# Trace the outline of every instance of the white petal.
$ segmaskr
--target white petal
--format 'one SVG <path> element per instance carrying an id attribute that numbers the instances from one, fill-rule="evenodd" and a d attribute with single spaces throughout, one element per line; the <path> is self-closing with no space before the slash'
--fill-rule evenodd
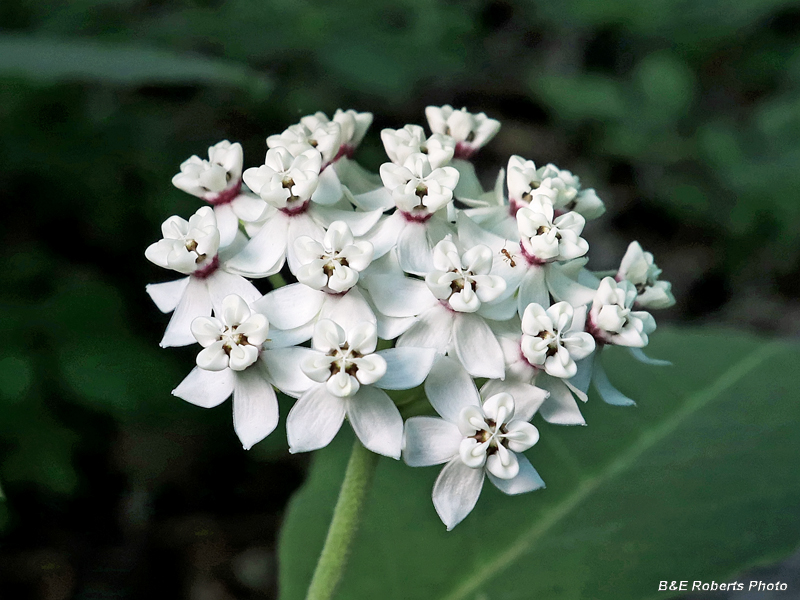
<path id="1" fill-rule="evenodd" d="M 229 273 L 220 268 L 206 279 L 206 283 L 213 307 L 217 312 L 221 312 L 221 310 L 225 297 L 234 294 L 242 298 L 246 303 L 250 304 L 262 297 L 261 292 L 249 281 L 240 275 Z"/>
<path id="2" fill-rule="evenodd" d="M 635 402 L 614 387 L 609 380 L 605 371 L 599 359 L 595 361 L 592 383 L 605 403 L 617 406 L 630 406 L 635 405 Z"/>
<path id="3" fill-rule="evenodd" d="M 484 476 L 484 469 L 473 469 L 466 466 L 458 456 L 446 464 L 439 475 L 435 483 L 432 496 L 435 509 L 448 530 L 451 530 L 469 514 L 476 504 L 482 488 Z"/>
<path id="4" fill-rule="evenodd" d="M 519 471 L 516 477 L 509 479 L 501 479 L 489 473 L 488 476 L 490 480 L 498 489 L 507 494 L 511 495 L 515 495 L 528 492 L 545 487 L 545 483 L 531 464 L 529 460 L 523 454 L 518 454 L 517 458 L 519 465 Z"/>
<path id="5" fill-rule="evenodd" d="M 252 277 L 264 277 L 278 272 L 282 266 L 287 249 L 287 230 L 288 218 L 282 213 L 278 212 L 273 215 L 247 244 L 243 250 L 225 263 L 225 269 L 230 272 Z"/>
<path id="6" fill-rule="evenodd" d="M 334 204 L 341 199 L 343 193 L 341 184 L 335 170 L 326 168 L 319 175 L 317 188 L 311 196 L 311 200 L 316 203 L 322 205 L 329 205 Z"/>
<path id="7" fill-rule="evenodd" d="M 345 413 L 345 401 L 341 398 L 334 396 L 327 391 L 325 384 L 317 384 L 302 395 L 289 412 L 286 423 L 288 441 L 291 453 L 311 451 L 327 446 L 339 430 L 343 421 Z"/>
<path id="8" fill-rule="evenodd" d="M 347 340 L 351 349 L 357 351 L 363 355 L 371 353 L 375 351 L 377 343 L 377 330 L 375 325 L 370 322 L 363 322 L 347 330 Z"/>
<path id="9" fill-rule="evenodd" d="M 547 283 L 548 289 L 555 299 L 559 301 L 565 301 L 574 306 L 578 306 L 591 303 L 595 293 L 594 289 L 585 286 L 567 276 L 563 267 L 558 264 L 553 264 L 548 266 Z"/>
<path id="10" fill-rule="evenodd" d="M 428 238 L 426 224 L 410 221 L 398 236 L 396 251 L 400 264 L 404 271 L 417 275 L 424 276 L 433 268 L 433 252 L 431 243 Z"/>
<path id="11" fill-rule="evenodd" d="M 436 351 L 431 348 L 400 347 L 384 350 L 376 353 L 385 360 L 387 367 L 385 375 L 374 384 L 378 387 L 384 389 L 399 390 L 410 389 L 421 384 L 429 374 L 436 356 Z"/>
<path id="12" fill-rule="evenodd" d="M 460 159 L 456 159 L 451 162 L 451 166 L 457 170 L 459 174 L 458 182 L 454 191 L 454 196 L 459 199 L 477 199 L 483 194 L 483 190 L 474 168 L 471 162 Z"/>
<path id="13" fill-rule="evenodd" d="M 347 415 L 358 438 L 365 447 L 374 452 L 397 459 L 400 459 L 403 434 L 403 420 L 397 408 L 387 394 L 381 390 L 370 386 L 362 386 L 356 394 L 347 399 Z"/>
<path id="14" fill-rule="evenodd" d="M 571 392 L 564 382 L 541 373 L 537 378 L 537 385 L 551 394 L 540 407 L 538 412 L 547 422 L 562 425 L 586 425 L 585 421 Z"/>
<path id="15" fill-rule="evenodd" d="M 377 320 L 369 305 L 358 288 L 352 288 L 346 294 L 335 296 L 326 294 L 319 313 L 319 319 L 330 319 L 341 325 L 345 330 L 349 330 L 363 323 L 377 324 Z"/>
<path id="16" fill-rule="evenodd" d="M 353 196 L 353 203 L 359 208 L 365 211 L 373 211 L 377 210 L 384 211 L 394 207 L 394 201 L 390 190 L 383 186 L 368 192 L 359 194 Z"/>
<path id="17" fill-rule="evenodd" d="M 293 397 L 297 397 L 314 385 L 313 381 L 306 376 L 301 369 L 300 365 L 304 358 L 311 354 L 317 353 L 309 348 L 299 347 L 292 347 L 275 350 L 263 350 L 260 358 L 266 366 L 268 377 L 272 384 L 285 394 Z"/>
<path id="18" fill-rule="evenodd" d="M 373 384 L 382 378 L 386 372 L 386 362 L 379 354 L 370 354 L 361 358 L 354 359 L 353 362 L 357 368 L 356 377 L 362 386 Z"/>
<path id="19" fill-rule="evenodd" d="M 300 344 L 311 339 L 315 325 L 314 321 L 297 328 L 286 330 L 282 330 L 274 328 L 269 331 L 269 338 L 265 342 L 264 347 L 268 349 L 277 349 L 286 348 Z"/>
<path id="20" fill-rule="evenodd" d="M 252 365 L 257 361 L 259 353 L 259 349 L 251 345 L 235 345 L 230 351 L 229 360 L 230 358 L 230 368 L 235 371 L 243 371 Z"/>
<path id="21" fill-rule="evenodd" d="M 505 437 L 508 441 L 508 448 L 514 452 L 523 452 L 537 443 L 539 439 L 539 432 L 537 428 L 530 423 L 517 419 L 510 422 L 507 426 L 507 432 Z"/>
<path id="22" fill-rule="evenodd" d="M 210 371 L 222 371 L 226 369 L 230 366 L 230 360 L 228 354 L 225 352 L 222 341 L 217 341 L 202 350 L 196 357 L 196 363 L 198 367 Z"/>
<path id="23" fill-rule="evenodd" d="M 340 210 L 332 207 L 312 206 L 310 211 L 314 218 L 323 225 L 327 226 L 331 223 L 337 221 L 341 221 L 347 224 L 354 236 L 364 236 L 377 224 L 382 214 L 381 210 L 365 212 L 359 211 L 350 211 Z"/>
<path id="24" fill-rule="evenodd" d="M 251 312 L 249 306 L 242 298 L 234 294 L 225 297 L 222 304 L 221 316 L 224 323 L 230 327 L 239 325 L 245 322 L 250 316 Z"/>
<path id="25" fill-rule="evenodd" d="M 344 398 L 355 395 L 360 388 L 360 384 L 356 378 L 344 371 L 340 371 L 330 377 L 325 384 L 328 391 L 332 394 L 339 397 Z"/>
<path id="26" fill-rule="evenodd" d="M 345 330 L 332 320 L 322 320 L 317 322 L 312 340 L 312 348 L 318 351 L 325 353 L 334 350 L 338 350 L 347 340 Z"/>
<path id="27" fill-rule="evenodd" d="M 423 347 L 432 348 L 441 354 L 445 354 L 451 346 L 452 338 L 454 313 L 437 302 L 434 306 L 422 313 L 414 324 L 397 339 L 397 347 Z"/>
<path id="28" fill-rule="evenodd" d="M 232 394 L 234 387 L 234 373 L 230 369 L 221 371 L 210 371 L 195 367 L 185 379 L 172 391 L 173 395 L 203 408 L 212 408 L 222 403 Z"/>
<path id="29" fill-rule="evenodd" d="M 523 382 L 515 381 L 508 376 L 505 381 L 497 380 L 491 380 L 485 383 L 481 389 L 481 396 L 488 397 L 501 392 L 505 392 L 511 395 L 514 400 L 516 419 L 524 421 L 530 421 L 536 412 L 548 396 L 548 392 L 532 385 Z"/>
<path id="30" fill-rule="evenodd" d="M 400 233 L 404 230 L 408 223 L 401 213 L 398 211 L 381 220 L 363 238 L 373 244 L 374 250 L 374 259 L 380 258 L 396 246 Z"/>
<path id="31" fill-rule="evenodd" d="M 462 435 L 454 424 L 440 418 L 422 416 L 409 418 L 405 424 L 403 451 L 403 458 L 408 465 L 414 467 L 429 466 L 446 462 L 450 460 L 458 454 Z"/>
<path id="32" fill-rule="evenodd" d="M 219 245 L 223 247 L 230 245 L 236 237 L 239 227 L 239 221 L 230 204 L 222 204 L 214 207 L 214 211 L 220 236 Z"/>
<path id="33" fill-rule="evenodd" d="M 207 347 L 220 340 L 221 336 L 225 329 L 221 321 L 214 317 L 197 317 L 191 324 L 192 333 L 201 346 Z"/>
<path id="34" fill-rule="evenodd" d="M 300 268 L 301 264 L 295 252 L 294 240 L 302 236 L 307 236 L 320 242 L 324 237 L 325 232 L 323 228 L 311 218 L 310 214 L 313 209 L 309 209 L 307 213 L 295 215 L 288 219 L 287 244 L 287 260 L 290 270 L 294 273 Z"/>
<path id="35" fill-rule="evenodd" d="M 310 288 L 303 284 L 298 283 L 279 288 L 265 295 L 260 299 L 253 303 L 253 308 L 267 317 L 271 325 L 279 329 L 287 330 L 296 328 L 308 323 L 317 316 L 326 297 L 326 293 Z"/>
<path id="36" fill-rule="evenodd" d="M 391 317 L 409 317 L 418 315 L 438 303 L 426 284 L 422 281 L 405 277 L 399 278 L 392 275 L 375 275 L 368 278 L 367 286 L 375 305 L 381 313 Z"/>
<path id="37" fill-rule="evenodd" d="M 513 419 L 515 410 L 514 401 L 513 397 L 506 392 L 501 392 L 488 397 L 483 404 L 483 411 L 486 417 L 498 423 L 508 423 Z"/>
<path id="38" fill-rule="evenodd" d="M 673 363 L 671 361 L 659 359 L 654 359 L 649 357 L 639 348 L 629 348 L 629 351 L 634 358 L 638 361 L 648 365 L 657 366 L 672 366 Z"/>
<path id="39" fill-rule="evenodd" d="M 448 357 L 440 357 L 434 364 L 425 383 L 425 393 L 437 413 L 449 422 L 458 423 L 461 411 L 468 406 L 480 407 L 480 398 L 476 387 L 471 378 L 458 361 Z"/>
<path id="40" fill-rule="evenodd" d="M 462 462 L 467 466 L 473 469 L 482 469 L 485 465 L 487 461 L 487 451 L 490 443 L 486 442 L 482 443 L 471 437 L 462 438 L 459 448 L 459 456 Z"/>
<path id="41" fill-rule="evenodd" d="M 550 298 L 546 283 L 546 267 L 542 266 L 531 266 L 525 275 L 520 285 L 518 297 L 518 312 L 521 317 L 524 313 L 526 308 L 530 303 L 535 303 L 545 307 L 550 306 Z"/>
<path id="42" fill-rule="evenodd" d="M 258 363 L 254 366 L 236 373 L 234 391 L 234 428 L 245 449 L 249 449 L 255 444 L 263 439 L 274 430 L 278 422 L 278 406 L 276 394 L 270 383 L 266 380 L 263 368 Z"/>
<path id="43" fill-rule="evenodd" d="M 147 284 L 146 291 L 161 312 L 166 313 L 172 312 L 177 307 L 189 281 L 189 276 L 175 281 L 155 284 Z"/>
<path id="44" fill-rule="evenodd" d="M 195 339 L 191 332 L 191 324 L 194 319 L 201 316 L 210 316 L 212 311 L 210 296 L 205 281 L 190 276 L 190 280 L 177 307 L 167 327 L 160 343 L 161 347 L 185 346 L 194 343 Z"/>
<path id="45" fill-rule="evenodd" d="M 474 377 L 503 378 L 505 374 L 505 368 L 502 350 L 495 336 L 484 320 L 477 315 L 466 313 L 457 313 L 454 318 L 453 337 L 457 356 L 468 372 Z"/>

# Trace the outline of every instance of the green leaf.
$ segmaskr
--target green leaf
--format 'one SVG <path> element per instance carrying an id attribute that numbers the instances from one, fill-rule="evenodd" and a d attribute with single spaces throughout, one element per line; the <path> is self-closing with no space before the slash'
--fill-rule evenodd
<path id="1" fill-rule="evenodd" d="M 264 76 L 238 63 L 185 54 L 143 46 L 106 44 L 89 40 L 63 39 L 4 34 L 0 36 L 0 76 L 20 77 L 46 83 L 65 81 L 83 81 L 130 85 L 173 84 L 181 85 L 194 84 L 226 85 L 248 89 L 257 94 L 263 94 L 270 89 L 269 80 Z"/>
<path id="2" fill-rule="evenodd" d="M 430 493 L 439 468 L 416 469 L 382 458 L 339 598 L 471 600 L 478 598 L 581 598 L 625 600 L 667 596 L 658 592 L 658 581 L 672 579 L 723 581 L 743 568 L 787 554 L 800 540 L 800 479 L 793 477 L 800 452 L 800 407 L 796 375 L 800 362 L 796 346 L 732 332 L 672 331 L 655 334 L 648 354 L 674 361 L 670 369 L 635 364 L 625 351 L 607 352 L 606 366 L 613 383 L 640 402 L 636 408 L 612 408 L 593 396 L 584 408 L 588 428 L 557 427 L 538 421 L 542 439 L 528 454 L 545 481 L 548 489 L 515 497 L 504 496 L 486 481 L 477 508 L 449 534 L 432 509 Z M 309 480 L 293 501 L 283 528 L 280 551 L 282 600 L 302 599 L 321 546 L 346 461 L 348 443 L 341 439 L 317 456 Z"/>

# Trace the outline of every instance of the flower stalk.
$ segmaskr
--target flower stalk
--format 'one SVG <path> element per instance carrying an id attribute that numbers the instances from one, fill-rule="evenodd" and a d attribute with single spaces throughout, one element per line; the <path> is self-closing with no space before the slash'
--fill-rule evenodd
<path id="1" fill-rule="evenodd" d="M 357 532 L 366 497 L 370 488 L 378 456 L 365 448 L 360 441 L 356 439 L 348 462 L 343 481 L 325 542 L 307 592 L 306 600 L 330 600 L 334 595 L 342 579 L 349 556 L 353 541 Z"/>

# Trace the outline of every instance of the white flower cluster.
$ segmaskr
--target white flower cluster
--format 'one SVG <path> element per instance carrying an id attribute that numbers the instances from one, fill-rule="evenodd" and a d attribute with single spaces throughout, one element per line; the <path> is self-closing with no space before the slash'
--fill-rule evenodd
<path id="1" fill-rule="evenodd" d="M 278 422 L 277 390 L 297 400 L 285 420 L 290 452 L 304 452 L 327 446 L 347 418 L 361 442 L 370 450 L 418 466 L 445 464 L 432 491 L 434 507 L 449 530 L 465 518 L 476 504 L 485 477 L 506 494 L 520 494 L 545 485 L 523 452 L 535 445 L 540 433 L 530 422 L 537 412 L 547 423 L 585 424 L 575 398 L 585 402 L 592 382 L 603 400 L 617 406 L 633 403 L 610 384 L 598 358 L 603 347 L 627 346 L 639 360 L 653 362 L 641 352 L 656 324 L 648 310 L 670 306 L 675 301 L 652 256 L 633 242 L 615 275 L 602 277 L 585 269 L 589 244 L 581 236 L 586 222 L 603 214 L 603 202 L 568 171 L 512 156 L 492 191 L 483 190 L 469 159 L 496 134 L 501 124 L 487 116 L 445 106 L 426 109 L 431 135 L 417 124 L 380 132 L 389 159 L 374 176 L 351 159 L 372 120 L 372 114 L 339 110 L 332 119 L 319 112 L 267 139 L 265 164 L 244 170 L 241 145 L 224 141 L 208 149 L 208 161 L 193 155 L 172 180 L 175 186 L 208 202 L 187 221 L 174 215 L 162 225 L 163 238 L 145 250 L 149 261 L 186 277 L 146 287 L 160 311 L 172 313 L 161 346 L 201 345 L 196 367 L 172 393 L 194 404 L 212 408 L 233 394 L 234 428 L 245 449 L 272 433 Z M 431 415 L 405 419 L 387 390 L 407 390 L 423 385 Z M 263 295 L 247 278 L 270 278 L 272 290 Z M 485 379 L 479 391 L 473 379 Z"/>

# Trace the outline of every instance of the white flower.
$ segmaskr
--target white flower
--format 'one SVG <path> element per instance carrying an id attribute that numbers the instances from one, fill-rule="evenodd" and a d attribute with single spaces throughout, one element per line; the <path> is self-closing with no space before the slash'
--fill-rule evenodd
<path id="1" fill-rule="evenodd" d="M 201 407 L 209 408 L 219 405 L 233 393 L 234 428 L 244 448 L 248 449 L 271 433 L 278 423 L 278 404 L 273 384 L 287 393 L 295 395 L 308 389 L 307 380 L 297 368 L 285 368 L 286 363 L 293 364 L 301 359 L 304 348 L 262 349 L 269 333 L 269 324 L 263 315 L 253 314 L 244 299 L 237 295 L 228 295 L 222 302 L 222 308 L 214 318 L 199 317 L 192 324 L 192 332 L 204 348 L 197 357 L 197 365 L 172 393 L 176 396 Z M 280 345 L 273 342 L 272 347 Z"/>
<path id="2" fill-rule="evenodd" d="M 534 193 L 540 186 L 548 171 L 548 166 L 537 168 L 534 161 L 525 159 L 519 156 L 515 155 L 510 157 L 507 168 L 507 184 L 512 217 L 522 207 L 528 205 Z"/>
<path id="3" fill-rule="evenodd" d="M 421 126 L 410 124 L 399 130 L 385 129 L 381 130 L 381 137 L 387 155 L 392 162 L 398 165 L 404 165 L 411 155 L 421 153 L 427 156 L 431 166 L 434 169 L 447 165 L 452 160 L 455 150 L 455 140 L 448 136 L 436 133 L 426 138 L 424 130 Z"/>
<path id="4" fill-rule="evenodd" d="M 176 187 L 188 193 L 201 198 L 211 203 L 216 203 L 223 193 L 240 185 L 243 160 L 243 152 L 240 144 L 224 140 L 208 148 L 209 160 L 201 159 L 196 155 L 183 162 L 180 167 L 181 172 L 173 177 L 172 182 Z"/>
<path id="5" fill-rule="evenodd" d="M 408 389 L 421 384 L 430 370 L 435 354 L 432 350 L 417 348 L 397 348 L 376 352 L 377 332 L 373 323 L 363 323 L 346 331 L 331 320 L 320 320 L 316 325 L 312 342 L 312 350 L 298 362 L 301 369 L 314 384 L 299 398 L 287 417 L 287 434 L 291 452 L 305 452 L 326 446 L 339 430 L 346 414 L 361 442 L 374 452 L 395 458 L 400 458 L 403 423 L 400 413 L 388 395 L 382 389 Z"/>
<path id="6" fill-rule="evenodd" d="M 521 351 L 525 358 L 531 365 L 544 370 L 551 376 L 562 378 L 571 378 L 578 372 L 575 361 L 587 357 L 595 348 L 595 342 L 591 335 L 583 331 L 585 309 L 580 312 L 577 319 L 573 307 L 566 302 L 559 302 L 545 310 L 540 304 L 530 304 L 525 310 L 522 320 L 522 328 Z"/>
<path id="7" fill-rule="evenodd" d="M 350 109 L 344 111 L 338 108 L 333 117 L 332 121 L 341 127 L 340 146 L 332 160 L 334 161 L 343 156 L 351 157 L 363 138 L 373 121 L 373 114 L 369 112 L 360 112 Z M 317 112 L 314 114 L 303 117 L 300 121 L 309 131 L 325 130 L 331 121 L 324 112 Z"/>
<path id="8" fill-rule="evenodd" d="M 458 182 L 458 172 L 452 167 L 433 168 L 425 154 L 417 153 L 409 156 L 404 162 L 402 166 L 391 163 L 381 165 L 380 174 L 384 184 L 392 193 L 395 204 L 399 210 L 418 220 L 428 219 L 432 214 L 448 205 L 453 200 L 453 190 Z"/>
<path id="9" fill-rule="evenodd" d="M 229 295 L 223 301 L 223 310 L 220 317 L 199 317 L 194 320 L 191 327 L 193 335 L 204 349 L 197 355 L 197 365 L 205 370 L 218 371 L 231 367 L 234 371 L 241 371 L 253 364 L 257 359 L 261 345 L 267 340 L 269 328 L 268 320 L 263 314 L 252 314 L 246 302 L 238 295 Z"/>
<path id="10" fill-rule="evenodd" d="M 595 295 L 589 315 L 589 329 L 599 342 L 636 348 L 641 348 L 648 344 L 648 335 L 656 329 L 656 322 L 648 312 L 631 310 L 638 294 L 632 282 L 625 280 L 618 283 L 611 277 L 605 277 L 601 281 Z"/>
<path id="11" fill-rule="evenodd" d="M 434 253 L 439 270 L 432 272 L 425 282 L 395 274 L 376 274 L 369 277 L 367 284 L 372 299 L 377 309 L 387 317 L 404 319 L 417 317 L 398 338 L 397 347 L 433 347 L 438 353 L 455 355 L 469 373 L 476 377 L 502 378 L 504 374 L 502 350 L 484 315 L 488 312 L 492 316 L 493 305 L 505 289 L 505 282 L 499 277 L 485 274 L 491 269 L 491 254 L 484 248 L 470 249 L 461 256 L 451 241 L 445 240 L 438 244 Z"/>
<path id="12" fill-rule="evenodd" d="M 264 165 L 246 170 L 244 176 L 245 183 L 265 201 L 277 209 L 298 209 L 310 200 L 317 188 L 322 160 L 321 154 L 312 148 L 296 154 L 286 147 L 277 147 L 268 150 Z"/>
<path id="13" fill-rule="evenodd" d="M 267 138 L 267 145 L 269 149 L 280 148 L 287 148 L 293 155 L 297 156 L 309 150 L 314 149 L 320 153 L 324 165 L 331 163 L 337 155 L 342 141 L 342 133 L 340 124 L 335 122 L 313 118 L 291 126 L 279 135 L 272 135 Z"/>
<path id="14" fill-rule="evenodd" d="M 634 305 L 648 309 L 654 309 L 667 308 L 675 304 L 675 299 L 671 291 L 671 283 L 658 280 L 661 271 L 654 262 L 653 254 L 644 251 L 639 243 L 635 241 L 630 243 L 621 263 L 616 279 L 629 281 L 636 287 L 637 295 Z"/>
<path id="15" fill-rule="evenodd" d="M 495 136 L 500 128 L 500 122 L 490 118 L 483 112 L 476 114 L 470 113 L 464 108 L 455 111 L 451 105 L 445 105 L 441 107 L 427 106 L 425 111 L 429 126 L 433 132 L 450 136 L 457 141 L 455 157 L 468 159 Z"/>
<path id="16" fill-rule="evenodd" d="M 215 213 L 211 207 L 206 206 L 199 209 L 188 221 L 176 216 L 168 218 L 162 226 L 163 239 L 149 246 L 144 255 L 158 265 L 190 276 L 171 282 L 147 285 L 146 290 L 160 310 L 165 313 L 174 311 L 161 342 L 161 347 L 189 345 L 195 341 L 190 329 L 192 320 L 197 317 L 210 315 L 213 309 L 221 310 L 222 298 L 231 293 L 236 293 L 251 302 L 262 295 L 247 279 L 229 271 L 227 262 L 218 256 L 219 232 L 216 226 Z M 235 244 L 224 250 L 236 252 Z"/>
<path id="17" fill-rule="evenodd" d="M 544 487 L 544 483 L 527 458 L 521 453 L 535 445 L 539 437 L 538 429 L 528 422 L 533 416 L 533 410 L 516 404 L 513 397 L 506 393 L 492 395 L 483 402 L 472 380 L 456 361 L 441 357 L 434 366 L 425 384 L 425 391 L 433 407 L 442 418 L 428 417 L 413 417 L 407 420 L 404 435 L 403 458 L 411 466 L 428 466 L 446 463 L 435 483 L 432 496 L 435 509 L 449 531 L 463 520 L 476 505 L 486 475 L 505 494 L 519 494 Z"/>
<path id="18" fill-rule="evenodd" d="M 163 223 L 161 228 L 163 239 L 150 245 L 145 252 L 146 258 L 159 266 L 185 274 L 190 274 L 208 269 L 217 259 L 217 254 L 220 244 L 220 237 L 213 208 L 206 206 L 201 208 L 187 221 L 177 216 L 172 216 Z"/>
<path id="19" fill-rule="evenodd" d="M 295 250 L 299 266 L 295 272 L 300 283 L 284 286 L 269 293 L 254 303 L 255 307 L 268 317 L 273 326 L 285 331 L 298 343 L 311 339 L 314 324 L 321 319 L 332 319 L 345 328 L 353 327 L 364 322 L 376 323 L 376 317 L 356 285 L 359 281 L 360 273 L 368 267 L 372 259 L 372 245 L 368 242 L 355 240 L 348 226 L 341 221 L 333 222 L 320 243 L 309 237 L 301 237 L 295 240 Z"/>
<path id="20" fill-rule="evenodd" d="M 569 212 L 555 218 L 553 205 L 540 195 L 532 198 L 529 205 L 520 209 L 516 216 L 520 234 L 522 249 L 531 257 L 541 263 L 570 260 L 580 257 L 588 252 L 588 242 L 580 237 L 585 224 L 585 219 L 577 213 Z"/>
<path id="21" fill-rule="evenodd" d="M 373 248 L 371 243 L 364 241 L 356 242 L 348 226 L 342 221 L 331 223 L 321 243 L 309 237 L 300 237 L 295 242 L 298 259 L 302 264 L 296 274 L 298 281 L 314 289 L 328 291 L 332 293 L 344 293 L 358 283 L 359 272 L 364 270 L 372 260 Z"/>
<path id="22" fill-rule="evenodd" d="M 434 270 L 426 275 L 425 281 L 434 296 L 440 300 L 446 301 L 453 310 L 460 312 L 476 312 L 481 306 L 481 302 L 493 302 L 506 290 L 506 282 L 499 276 L 489 275 L 492 265 L 492 252 L 489 247 L 482 245 L 472 247 L 461 255 L 453 241 L 443 240 L 435 246 L 433 254 Z"/>

